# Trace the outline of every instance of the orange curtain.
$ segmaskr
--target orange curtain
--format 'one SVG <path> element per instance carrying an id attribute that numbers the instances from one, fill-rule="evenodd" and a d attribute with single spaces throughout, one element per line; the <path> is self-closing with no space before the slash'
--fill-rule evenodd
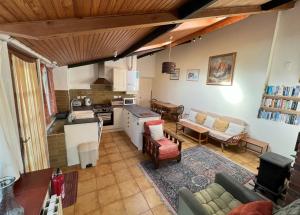
<path id="1" fill-rule="evenodd" d="M 39 83 L 36 62 L 27 62 L 13 54 L 11 54 L 12 68 L 13 72 L 18 114 L 20 130 L 20 135 L 22 142 L 25 171 L 29 172 L 38 170 L 48 168 L 48 159 L 46 135 L 45 122 L 43 114 L 41 89 Z"/>

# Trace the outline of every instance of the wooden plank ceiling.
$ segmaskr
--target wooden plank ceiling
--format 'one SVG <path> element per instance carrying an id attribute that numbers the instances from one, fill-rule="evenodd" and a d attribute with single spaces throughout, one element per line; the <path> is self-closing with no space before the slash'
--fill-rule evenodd
<path id="1" fill-rule="evenodd" d="M 223 21 L 229 16 L 240 15 L 238 10 L 234 10 L 233 7 L 254 6 L 250 8 L 241 8 L 248 14 L 260 12 L 260 5 L 271 1 L 269 0 L 223 0 L 205 1 L 211 3 L 207 5 L 208 11 L 202 11 L 194 17 L 189 17 L 185 20 L 176 18 L 176 12 L 188 3 L 193 3 L 197 4 L 197 0 L 107 0 L 0 0 L 0 32 L 8 32 L 18 40 L 49 59 L 56 62 L 60 65 L 67 65 L 74 64 L 112 57 L 115 50 L 120 54 L 132 49 L 134 45 L 151 33 L 161 25 L 179 24 L 173 31 L 176 40 L 181 40 L 191 34 Z M 27 24 L 30 26 L 51 27 L 56 30 L 53 23 L 66 20 L 72 21 L 76 17 L 78 22 L 83 21 L 87 18 L 98 17 L 105 18 L 100 27 L 107 25 L 101 30 L 94 26 L 93 30 L 80 33 L 74 31 L 67 34 L 54 35 L 51 37 L 28 37 L 28 28 L 26 33 L 21 34 L 20 31 L 25 33 Z M 161 44 L 168 40 L 169 34 L 166 33 L 155 40 L 149 42 L 146 46 Z M 150 15 L 149 14 L 158 14 L 146 19 L 142 21 L 133 19 L 133 15 Z M 120 17 L 116 27 L 104 22 L 109 20 Z M 127 22 L 122 23 L 122 17 L 126 17 L 131 21 L 131 26 L 126 26 Z M 56 25 L 62 32 L 61 23 Z M 17 28 L 15 35 L 10 33 Z M 152 21 L 157 23 L 151 25 Z M 23 24 L 23 29 L 19 28 Z M 39 21 L 45 21 L 43 24 Z M 69 27 L 62 25 L 67 29 Z M 220 8 L 225 10 L 219 11 Z M 100 22 L 95 21 L 96 24 Z"/>

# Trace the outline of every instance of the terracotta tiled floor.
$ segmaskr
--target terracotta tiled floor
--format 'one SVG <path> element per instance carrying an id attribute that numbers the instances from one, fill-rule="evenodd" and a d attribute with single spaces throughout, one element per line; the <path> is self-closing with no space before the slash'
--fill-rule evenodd
<path id="1" fill-rule="evenodd" d="M 94 167 L 82 170 L 78 166 L 65 169 L 65 171 L 78 170 L 79 176 L 77 204 L 64 209 L 64 214 L 99 214 L 104 215 L 109 214 L 116 215 L 120 214 L 125 215 L 133 215 L 137 214 L 152 215 L 164 215 L 170 213 L 153 186 L 138 166 L 139 162 L 147 158 L 133 146 L 128 137 L 122 132 L 116 132 L 112 133 L 104 133 L 100 145 L 100 158 L 97 167 Z M 248 152 L 237 152 L 228 148 L 223 154 L 218 145 L 208 144 L 205 146 L 255 172 L 258 164 L 258 159 L 256 155 Z M 186 148 L 197 146 L 196 142 L 184 137 L 186 141 L 183 145 L 184 150 Z M 175 131 L 175 123 L 166 123 L 166 127 Z"/>

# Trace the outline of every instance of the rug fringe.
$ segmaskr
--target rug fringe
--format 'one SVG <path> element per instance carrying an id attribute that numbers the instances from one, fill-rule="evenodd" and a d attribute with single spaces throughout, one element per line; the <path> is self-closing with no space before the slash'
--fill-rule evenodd
<path id="1" fill-rule="evenodd" d="M 163 201 L 169 210 L 173 215 L 177 215 L 177 213 L 173 208 L 165 197 L 161 192 L 152 179 L 149 175 L 144 169 L 141 164 L 140 162 L 138 165 L 139 167 L 142 171 L 153 186 L 155 190 L 156 190 Z"/>

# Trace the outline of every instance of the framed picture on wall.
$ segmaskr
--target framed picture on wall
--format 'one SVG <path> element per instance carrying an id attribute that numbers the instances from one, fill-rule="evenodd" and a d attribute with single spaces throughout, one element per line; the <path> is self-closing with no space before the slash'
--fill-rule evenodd
<path id="1" fill-rule="evenodd" d="M 170 74 L 170 80 L 179 80 L 180 74 L 180 68 L 176 68 L 175 71 L 175 73 Z"/>
<path id="2" fill-rule="evenodd" d="M 235 53 L 231 53 L 220 55 L 215 56 L 211 56 L 209 59 L 208 71 L 207 78 L 207 84 L 210 85 L 216 85 L 231 86 L 233 81 L 234 70 L 236 58 L 236 51 Z"/>
<path id="3" fill-rule="evenodd" d="M 187 72 L 187 81 L 197 81 L 199 80 L 199 76 L 200 70 L 198 69 L 188 69 Z"/>

